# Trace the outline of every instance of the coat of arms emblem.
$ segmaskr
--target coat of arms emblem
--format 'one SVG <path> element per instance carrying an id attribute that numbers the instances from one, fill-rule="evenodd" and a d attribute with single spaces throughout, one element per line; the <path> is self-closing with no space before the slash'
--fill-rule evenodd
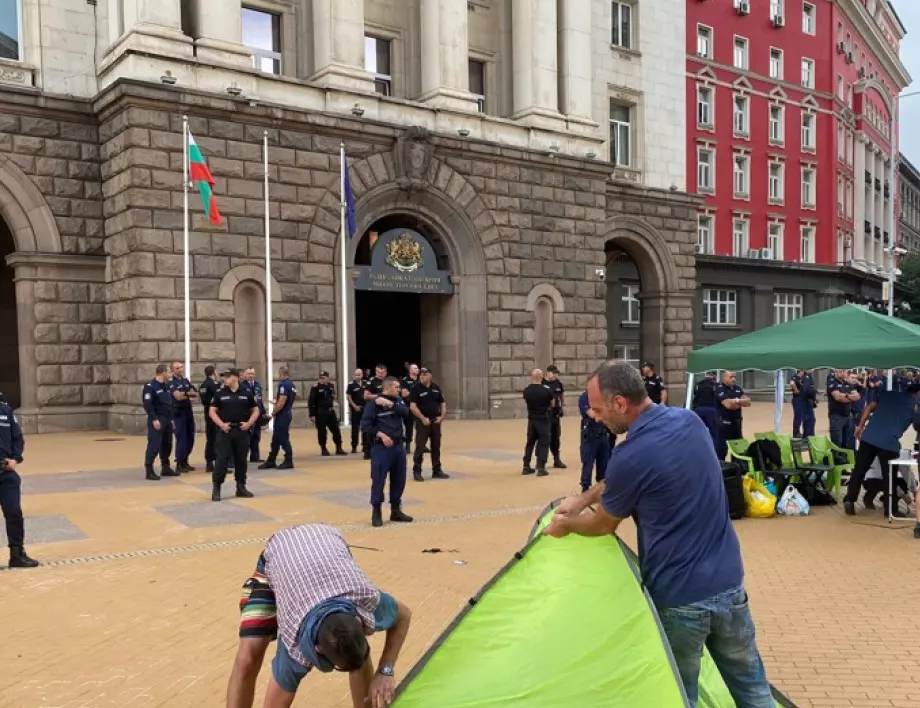
<path id="1" fill-rule="evenodd" d="M 390 241 L 386 249 L 386 263 L 402 273 L 410 273 L 415 271 L 423 265 L 421 244 L 406 231 L 396 238 Z"/>

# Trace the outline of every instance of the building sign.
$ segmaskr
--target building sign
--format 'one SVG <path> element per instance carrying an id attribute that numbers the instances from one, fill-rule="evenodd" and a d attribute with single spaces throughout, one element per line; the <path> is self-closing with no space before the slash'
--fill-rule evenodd
<path id="1" fill-rule="evenodd" d="M 387 231 L 378 237 L 371 249 L 371 265 L 360 268 L 355 287 L 360 290 L 399 292 L 418 294 L 453 294 L 453 288 L 449 272 L 438 270 L 435 253 L 426 239 L 418 233 L 408 229 L 399 228 Z"/>

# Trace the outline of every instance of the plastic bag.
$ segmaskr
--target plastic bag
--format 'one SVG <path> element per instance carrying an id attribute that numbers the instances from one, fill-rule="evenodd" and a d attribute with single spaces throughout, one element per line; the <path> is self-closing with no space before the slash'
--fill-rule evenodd
<path id="1" fill-rule="evenodd" d="M 808 515 L 810 511 L 810 507 L 807 501 L 795 486 L 789 484 L 786 488 L 778 504 L 776 509 L 779 514 L 790 516 L 803 516 Z"/>
<path id="2" fill-rule="evenodd" d="M 770 495 L 776 497 L 776 493 L 775 482 L 771 479 L 766 481 L 764 485 Z"/>
<path id="3" fill-rule="evenodd" d="M 772 517 L 775 513 L 776 497 L 770 493 L 764 486 L 748 476 L 743 479 L 745 504 L 746 508 L 745 512 L 747 516 L 754 518 L 767 518 Z"/>

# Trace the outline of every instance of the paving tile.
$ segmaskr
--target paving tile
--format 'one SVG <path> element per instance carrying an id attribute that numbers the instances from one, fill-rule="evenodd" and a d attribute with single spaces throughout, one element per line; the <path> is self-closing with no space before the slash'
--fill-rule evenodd
<path id="1" fill-rule="evenodd" d="M 234 502 L 226 498 L 221 502 L 217 503 L 212 501 L 160 506 L 156 507 L 156 511 L 189 528 L 200 528 L 251 523 L 271 520 L 269 517 L 254 509 Z"/>
<path id="2" fill-rule="evenodd" d="M 342 490 L 322 491 L 310 493 L 311 496 L 326 502 L 355 509 L 367 509 L 370 503 L 369 498 L 370 490 L 369 489 L 350 489 Z M 422 503 L 420 500 L 409 497 L 405 497 L 401 500 L 403 505 L 410 505 Z M 386 501 L 384 505 L 388 505 L 388 492 L 385 497 Z"/>
<path id="3" fill-rule="evenodd" d="M 146 481 L 142 466 L 128 468 L 86 471 L 45 475 L 29 474 L 28 467 L 24 467 L 22 474 L 23 494 L 44 494 L 82 492 L 93 492 L 128 489 L 140 487 L 150 487 L 154 482 Z M 179 483 L 180 478 L 166 477 L 155 483 L 166 485 Z"/>
<path id="4" fill-rule="evenodd" d="M 247 481 L 246 488 L 258 497 L 291 494 L 291 491 L 268 483 L 259 479 L 253 479 L 250 477 Z M 224 482 L 222 486 L 222 495 L 232 494 L 235 489 L 235 481 L 231 475 Z M 212 492 L 212 483 L 208 482 L 201 484 L 197 484 L 191 485 L 198 489 L 209 494 Z"/>
<path id="5" fill-rule="evenodd" d="M 522 461 L 522 453 L 518 453 L 505 450 L 470 450 L 459 453 L 465 457 L 493 461 Z"/>
<path id="6" fill-rule="evenodd" d="M 69 519 L 62 515 L 50 515 L 46 516 L 29 516 L 25 518 L 26 541 L 27 545 L 33 545 L 66 541 L 81 540 L 87 538 L 86 534 Z M 4 528 L 0 526 L 0 546 L 8 546 L 8 539 Z"/>

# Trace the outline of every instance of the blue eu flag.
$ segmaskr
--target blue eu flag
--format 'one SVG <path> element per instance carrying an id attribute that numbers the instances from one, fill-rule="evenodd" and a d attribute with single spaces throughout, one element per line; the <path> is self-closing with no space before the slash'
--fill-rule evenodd
<path id="1" fill-rule="evenodd" d="M 356 229 L 355 202 L 347 166 L 347 160 L 343 150 L 342 155 L 341 166 L 344 182 L 344 193 L 346 208 L 346 216 L 349 239 L 355 235 Z"/>

